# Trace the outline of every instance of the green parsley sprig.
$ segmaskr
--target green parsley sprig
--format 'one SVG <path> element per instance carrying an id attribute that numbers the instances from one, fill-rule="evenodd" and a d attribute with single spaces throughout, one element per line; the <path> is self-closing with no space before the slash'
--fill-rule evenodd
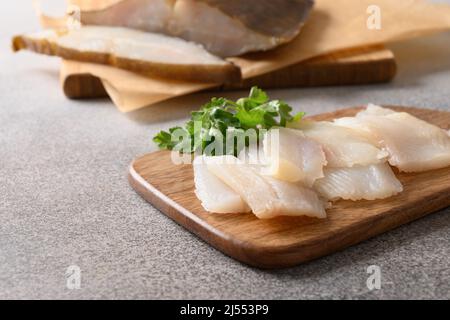
<path id="1" fill-rule="evenodd" d="M 214 141 L 217 132 L 220 132 L 224 138 L 228 132 L 235 130 L 241 131 L 249 129 L 254 129 L 257 131 L 261 129 L 269 129 L 273 127 L 285 127 L 288 122 L 299 121 L 304 115 L 303 111 L 292 116 L 292 109 L 286 102 L 279 100 L 270 100 L 267 94 L 262 90 L 257 87 L 253 87 L 248 97 L 233 101 L 223 98 L 213 98 L 199 110 L 191 113 L 191 119 L 186 123 L 184 127 L 174 127 L 169 129 L 169 131 L 160 131 L 152 140 L 162 149 L 172 150 L 177 148 L 181 142 L 174 138 L 174 132 L 178 130 L 183 130 L 186 136 L 190 136 L 190 146 L 187 148 L 190 153 L 204 150 L 208 145 Z M 236 156 L 240 150 L 235 150 L 233 151 Z"/>

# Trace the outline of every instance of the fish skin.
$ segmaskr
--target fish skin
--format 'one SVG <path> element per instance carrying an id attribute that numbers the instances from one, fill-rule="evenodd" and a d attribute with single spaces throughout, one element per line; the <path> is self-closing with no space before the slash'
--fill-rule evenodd
<path id="1" fill-rule="evenodd" d="M 326 217 L 325 207 L 322 201 L 314 191 L 301 185 L 278 180 L 260 175 L 254 168 L 246 164 L 233 156 L 212 157 L 216 160 L 208 162 L 208 170 L 215 175 L 240 195 L 249 206 L 254 214 L 261 219 L 269 219 L 280 215 L 297 216 L 307 215 L 311 217 L 322 218 Z"/>
<path id="2" fill-rule="evenodd" d="M 358 200 L 371 200 L 387 198 L 403 191 L 402 183 L 396 177 L 389 165 L 385 163 L 363 166 L 356 166 L 349 168 L 325 168 L 325 177 L 316 181 L 314 188 L 320 195 L 331 201 L 341 199 L 357 201 Z"/>
<path id="3" fill-rule="evenodd" d="M 115 3 L 99 10 L 85 10 L 80 12 L 80 20 L 82 24 L 87 25 L 107 26 L 126 27 L 149 32 L 164 33 L 168 26 L 169 21 L 173 13 L 173 8 L 176 1 L 160 0 L 127 0 Z M 146 20 L 145 17 L 152 17 Z"/>
<path id="4" fill-rule="evenodd" d="M 81 11 L 81 23 L 88 25 L 103 25 L 129 27 L 150 32 L 157 32 L 179 37 L 202 44 L 209 51 L 221 57 L 237 56 L 248 52 L 269 50 L 292 40 L 299 33 L 309 14 L 314 4 L 314 0 L 166 0 L 124 0 L 100 10 Z"/>
<path id="5" fill-rule="evenodd" d="M 389 163 L 404 172 L 420 172 L 442 168 L 450 166 L 450 137 L 446 131 L 436 126 L 417 118 L 406 112 L 398 112 L 377 106 L 373 105 L 369 105 L 365 110 L 357 114 L 356 117 L 344 118 L 335 120 L 336 124 L 352 128 L 357 130 L 389 153 Z"/>
<path id="6" fill-rule="evenodd" d="M 273 37 L 279 37 L 288 39 L 293 37 L 298 33 L 299 21 L 304 21 L 307 17 L 308 12 L 312 7 L 315 1 L 309 0 L 248 0 L 244 1 L 240 0 L 197 0 L 195 1 L 203 2 L 214 8 L 217 8 L 225 14 L 238 20 L 248 28 L 261 34 Z M 264 18 L 263 23 L 260 22 Z"/>

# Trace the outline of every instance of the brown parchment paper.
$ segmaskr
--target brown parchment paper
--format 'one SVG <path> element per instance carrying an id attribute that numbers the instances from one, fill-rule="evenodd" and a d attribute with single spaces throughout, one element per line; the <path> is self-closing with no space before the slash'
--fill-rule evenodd
<path id="1" fill-rule="evenodd" d="M 228 59 L 241 67 L 244 78 L 248 78 L 270 72 L 305 60 L 320 55 L 344 49 L 391 42 L 417 37 L 450 29 L 450 6 L 442 4 L 432 4 L 423 0 L 316 0 L 315 8 L 299 36 L 290 43 L 272 51 L 249 54 L 242 57 L 236 57 Z M 69 71 L 78 68 L 85 72 L 101 78 L 108 93 L 121 112 L 129 112 L 167 99 L 201 90 L 216 85 L 172 81 L 165 79 L 148 78 L 126 71 L 106 66 L 68 61 L 64 61 L 62 70 Z M 381 11 L 381 26 L 380 30 L 367 28 L 367 21 L 370 14 L 367 9 L 372 5 L 377 5 Z M 92 9 L 96 8 L 93 1 L 77 1 L 73 1 L 83 8 Z M 98 2 L 101 8 L 119 1 L 117 0 L 107 0 Z"/>
<path id="2" fill-rule="evenodd" d="M 161 79 L 145 77 L 129 71 L 92 63 L 83 63 L 75 61 L 63 60 L 61 68 L 61 82 L 67 75 L 78 74 L 90 74 L 101 79 L 106 91 L 119 110 L 123 112 L 128 112 L 139 109 L 146 106 L 178 96 L 202 90 L 209 87 L 213 87 L 216 85 L 198 83 L 198 84 L 167 79 Z"/>

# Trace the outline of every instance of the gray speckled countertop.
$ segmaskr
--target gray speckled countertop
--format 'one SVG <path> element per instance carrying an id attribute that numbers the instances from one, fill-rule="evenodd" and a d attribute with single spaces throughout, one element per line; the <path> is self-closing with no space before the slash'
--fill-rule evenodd
<path id="1" fill-rule="evenodd" d="M 0 42 L 0 298 L 186 298 L 264 299 L 281 298 L 297 299 L 310 298 L 450 298 L 450 209 L 444 210 L 335 254 L 294 268 L 276 271 L 264 271 L 248 267 L 225 256 L 194 236 L 146 203 L 129 186 L 126 179 L 127 166 L 134 157 L 155 150 L 150 138 L 159 130 L 185 121 L 189 111 L 208 99 L 210 94 L 197 94 L 126 115 L 119 113 L 109 100 L 71 101 L 66 99 L 60 89 L 58 79 L 58 59 L 23 53 L 14 55 L 9 52 L 9 37 L 14 33 L 34 30 L 38 26 L 28 1 L 1 1 Z M 365 103 L 397 104 L 450 110 L 450 33 L 393 46 L 399 62 L 399 74 L 393 83 L 383 85 L 284 90 L 270 91 L 271 96 L 285 99 L 298 110 L 302 109 L 312 114 Z M 369 291 L 366 286 L 366 268 L 373 264 L 380 266 L 382 273 L 382 290 Z M 82 273 L 81 289 L 72 291 L 66 288 L 66 267 L 78 264 Z M 176 118 L 168 118 L 163 114 L 167 107 L 175 111 Z M 232 98 L 242 93 L 231 93 Z"/>

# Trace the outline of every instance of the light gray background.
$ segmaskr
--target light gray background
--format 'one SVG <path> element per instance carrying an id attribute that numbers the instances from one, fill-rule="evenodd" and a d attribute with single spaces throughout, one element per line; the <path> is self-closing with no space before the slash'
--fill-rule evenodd
<path id="1" fill-rule="evenodd" d="M 58 81 L 58 59 L 26 53 L 12 54 L 9 49 L 9 40 L 12 34 L 35 30 L 38 26 L 29 1 L 0 1 L 0 168 L 0 298 L 184 298 L 266 299 L 279 298 L 299 299 L 308 298 L 450 298 L 450 209 L 444 210 L 343 251 L 298 267 L 277 271 L 265 271 L 254 269 L 228 258 L 191 234 L 145 202 L 129 186 L 126 179 L 127 166 L 136 156 L 155 150 L 150 138 L 159 130 L 185 122 L 189 112 L 207 100 L 211 94 L 196 94 L 130 114 L 120 114 L 109 100 L 86 101 L 70 101 L 63 96 Z M 450 109 L 450 33 L 424 40 L 408 42 L 393 47 L 399 61 L 399 74 L 392 84 L 351 87 L 279 90 L 269 92 L 274 97 L 285 99 L 297 109 L 312 114 L 370 102 Z M 366 286 L 366 268 L 372 264 L 380 265 L 382 272 L 382 290 L 369 292 Z M 80 290 L 67 290 L 64 270 L 73 263 L 81 267 L 82 273 L 82 286 Z M 176 111 L 176 118 L 166 118 L 166 109 Z M 227 95 L 237 98 L 242 92 Z"/>

